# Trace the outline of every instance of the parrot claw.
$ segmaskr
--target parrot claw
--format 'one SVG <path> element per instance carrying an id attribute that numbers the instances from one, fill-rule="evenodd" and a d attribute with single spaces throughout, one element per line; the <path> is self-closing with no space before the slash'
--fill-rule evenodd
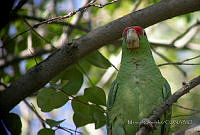
<path id="1" fill-rule="evenodd" d="M 144 126 L 151 129 L 156 129 L 156 128 L 155 124 L 148 119 L 146 118 L 142 119 L 142 121 L 140 123 L 140 127 Z"/>

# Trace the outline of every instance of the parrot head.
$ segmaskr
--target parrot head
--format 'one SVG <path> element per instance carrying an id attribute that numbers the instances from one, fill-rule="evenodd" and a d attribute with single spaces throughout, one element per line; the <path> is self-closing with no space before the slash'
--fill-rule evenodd
<path id="1" fill-rule="evenodd" d="M 136 26 L 132 26 L 134 27 L 128 27 L 124 29 L 123 34 L 124 35 L 122 35 L 125 40 L 127 47 L 127 48 L 133 50 L 131 49 L 135 49 L 139 48 L 139 41 L 140 37 L 146 35 L 144 29 L 142 27 Z"/>

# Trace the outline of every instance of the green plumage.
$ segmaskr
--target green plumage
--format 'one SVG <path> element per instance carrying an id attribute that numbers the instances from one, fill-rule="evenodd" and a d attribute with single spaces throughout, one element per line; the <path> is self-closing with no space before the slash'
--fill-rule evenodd
<path id="1" fill-rule="evenodd" d="M 107 128 L 108 126 L 108 135 L 134 135 L 138 131 L 139 127 L 139 122 L 144 118 L 146 118 L 151 115 L 153 110 L 165 101 L 167 97 L 171 94 L 169 85 L 166 80 L 162 77 L 161 73 L 154 60 L 151 52 L 149 43 L 146 36 L 141 36 L 139 42 L 140 48 L 133 50 L 128 49 L 125 40 L 123 41 L 122 48 L 122 56 L 120 69 L 117 76 L 116 80 L 114 81 L 108 97 L 107 105 L 108 109 L 107 113 L 108 117 Z M 156 135 L 166 135 L 169 130 L 169 125 L 162 125 L 157 128 L 153 134 Z M 164 116 L 163 115 L 163 119 L 170 119 L 171 115 L 170 112 Z"/>

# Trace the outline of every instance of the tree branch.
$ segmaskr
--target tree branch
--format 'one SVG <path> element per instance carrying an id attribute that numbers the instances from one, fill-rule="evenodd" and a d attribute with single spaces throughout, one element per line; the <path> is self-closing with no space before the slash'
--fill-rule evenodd
<path id="1" fill-rule="evenodd" d="M 56 24 L 60 25 L 67 26 L 78 29 L 82 31 L 89 32 L 89 29 L 85 28 L 80 25 L 73 25 L 73 24 L 66 22 L 56 21 L 51 24 Z M 40 22 L 48 20 L 45 18 L 33 16 L 25 15 L 15 14 L 15 17 L 18 18 L 23 18 L 35 21 L 39 21 Z"/>
<path id="2" fill-rule="evenodd" d="M 177 102 L 178 99 L 184 95 L 190 92 L 192 89 L 193 88 L 200 84 L 200 76 L 197 77 L 191 80 L 187 83 L 184 84 L 183 87 L 178 90 L 165 101 L 164 104 L 160 105 L 160 107 L 158 107 L 148 119 L 152 122 L 154 122 L 158 120 L 159 120 L 164 113 L 168 110 L 173 103 Z M 136 134 L 137 135 L 147 135 L 150 131 L 151 130 L 144 126 L 142 126 Z"/>
<path id="3" fill-rule="evenodd" d="M 20 8 L 21 10 L 21 7 L 29 0 L 20 0 L 16 7 L 13 9 L 12 13 L 16 13 Z"/>
<path id="4" fill-rule="evenodd" d="M 53 52 L 53 49 L 38 48 L 32 51 L 34 52 L 31 54 L 26 51 L 26 55 L 22 55 L 22 54 L 19 56 L 12 55 L 8 55 L 8 59 L 7 59 L 4 61 L 0 59 L 0 62 L 5 62 L 2 64 L 0 64 L 0 69 L 3 70 L 3 68 L 7 67 L 8 66 L 13 65 L 17 63 L 18 63 L 23 60 L 30 59 L 40 56 L 44 54 Z"/>
<path id="5" fill-rule="evenodd" d="M 168 63 L 172 63 L 172 61 L 162 54 L 156 51 L 156 50 L 152 48 L 153 52 L 163 59 L 164 60 L 168 62 Z M 183 75 L 185 78 L 187 75 L 187 73 L 180 67 L 179 66 L 174 64 L 173 67 L 174 65 L 176 69 L 177 68 Z M 160 66 L 159 64 L 158 66 Z"/>
<path id="6" fill-rule="evenodd" d="M 162 47 L 170 49 L 185 50 L 189 50 L 187 49 L 195 51 L 200 51 L 200 47 L 196 44 L 189 43 L 186 45 L 182 47 L 177 47 L 173 44 L 160 43 L 152 42 L 150 44 L 155 47 Z"/>
<path id="7" fill-rule="evenodd" d="M 92 7 L 102 8 L 108 5 L 112 4 L 116 2 L 118 2 L 118 0 L 112 0 L 112 1 L 105 4 L 95 4 L 96 0 L 91 0 L 91 1 L 82 7 L 77 10 L 69 12 L 67 15 L 62 16 L 58 16 L 42 21 L 32 26 L 24 31 L 17 34 L 10 40 L 13 40 L 17 38 L 17 37 L 29 31 L 34 28 L 38 28 L 40 26 L 44 24 L 50 24 L 56 22 L 61 21 L 65 19 L 67 19 L 71 17 L 80 12 L 84 11 L 89 8 Z"/>
<path id="8" fill-rule="evenodd" d="M 6 89 L 0 93 L 0 111 L 1 109 L 0 116 L 2 117 L 4 113 L 6 113 L 9 111 L 22 100 L 26 97 L 37 91 L 47 83 L 53 78 L 66 68 L 72 64 L 73 64 L 91 52 L 115 40 L 119 39 L 124 28 L 129 26 L 138 25 L 145 28 L 154 24 L 176 16 L 181 15 L 199 10 L 200 10 L 200 0 L 163 0 L 162 1 L 144 9 L 136 11 L 118 19 L 113 21 L 90 32 L 86 35 L 80 38 L 75 40 L 71 43 L 65 44 L 59 49 L 52 53 L 48 58 L 32 68 L 24 75 L 20 78 L 14 82 Z"/>
<path id="9" fill-rule="evenodd" d="M 183 60 L 179 62 L 169 62 L 157 65 L 160 67 L 160 66 L 171 65 L 200 65 L 200 63 L 184 63 L 189 61 L 200 57 L 200 55 L 197 55 L 197 56 Z"/>
<path id="10" fill-rule="evenodd" d="M 176 44 L 174 43 L 183 37 L 193 28 L 199 25 L 200 25 L 200 21 L 198 19 L 197 22 L 191 26 L 186 29 L 185 32 L 184 32 L 175 38 L 171 43 L 172 44 Z"/>

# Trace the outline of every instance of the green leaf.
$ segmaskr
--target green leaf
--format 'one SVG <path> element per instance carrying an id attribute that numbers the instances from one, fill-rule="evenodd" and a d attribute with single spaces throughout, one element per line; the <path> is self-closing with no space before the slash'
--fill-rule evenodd
<path id="1" fill-rule="evenodd" d="M 38 135 L 55 135 L 55 131 L 52 129 L 48 128 L 45 128 L 41 129 L 38 133 Z"/>
<path id="2" fill-rule="evenodd" d="M 92 116 L 88 115 L 83 115 L 85 114 L 75 112 L 73 116 L 73 120 L 76 126 L 77 127 L 81 127 L 86 125 L 90 123 L 93 123 L 94 121 Z"/>
<path id="3" fill-rule="evenodd" d="M 94 106 L 93 108 L 92 106 L 91 112 L 92 110 L 91 114 L 92 112 L 93 119 L 95 122 L 95 129 L 101 128 L 102 126 L 106 124 L 106 117 L 103 112 L 104 111 L 101 107 L 101 111 L 99 106 L 99 108 L 98 108 Z"/>
<path id="4" fill-rule="evenodd" d="M 152 0 L 150 1 L 149 2 L 149 3 L 153 3 L 154 4 L 160 1 L 161 0 Z"/>
<path id="5" fill-rule="evenodd" d="M 85 73 L 89 74 L 89 72 L 91 71 L 91 67 L 93 66 L 87 61 L 85 59 L 82 59 L 78 62 L 78 65 L 76 65 L 77 69 L 79 69 L 79 71 L 81 71 L 84 74 L 82 70 L 83 69 Z M 80 69 L 80 66 L 81 66 L 82 69 Z M 79 65 L 81 65 L 79 66 Z"/>
<path id="6" fill-rule="evenodd" d="M 75 112 L 81 113 L 87 115 L 91 114 L 90 113 L 90 107 L 88 103 L 88 99 L 84 96 L 76 96 L 78 97 L 74 97 L 76 98 L 72 100 L 72 104 L 71 104 L 74 111 Z"/>
<path id="7" fill-rule="evenodd" d="M 12 40 L 10 37 L 7 41 L 6 46 L 5 44 L 5 48 L 7 52 L 12 54 L 13 53 L 15 52 L 15 46 L 17 41 L 16 40 Z"/>
<path id="8" fill-rule="evenodd" d="M 64 94 L 62 92 L 47 88 L 44 88 L 42 91 L 41 90 L 37 96 L 37 103 L 38 105 L 41 109 L 41 111 L 46 112 L 52 111 L 54 109 L 58 108 L 62 106 L 69 100 L 67 96 Z"/>
<path id="9" fill-rule="evenodd" d="M 35 64 L 36 66 L 36 61 L 34 59 L 30 59 L 26 61 L 26 70 L 27 70 L 34 66 Z"/>
<path id="10" fill-rule="evenodd" d="M 73 120 L 76 126 L 79 127 L 83 126 L 87 124 L 92 123 L 94 122 L 93 118 L 90 112 L 91 112 L 91 109 L 89 103 L 88 105 L 88 101 L 86 97 L 82 96 L 76 96 L 78 97 L 74 97 L 76 98 L 72 100 L 72 107 L 74 111 Z"/>
<path id="11" fill-rule="evenodd" d="M 40 57 L 36 57 L 38 58 L 33 59 L 35 58 L 31 59 L 28 59 L 26 62 L 26 70 L 28 70 L 34 66 L 38 63 L 42 61 L 42 58 Z"/>
<path id="12" fill-rule="evenodd" d="M 78 92 L 82 85 L 83 81 L 83 77 L 82 73 L 78 70 L 77 69 L 76 67 L 72 67 L 67 69 L 54 79 L 53 81 L 57 81 L 57 80 L 61 79 L 62 83 L 65 82 L 63 86 L 64 91 L 70 95 L 74 95 Z M 68 80 L 67 82 L 65 81 Z"/>
<path id="13" fill-rule="evenodd" d="M 190 23 L 192 21 L 192 17 L 193 17 L 191 13 L 189 14 L 187 14 L 183 15 L 183 16 L 187 23 Z"/>
<path id="14" fill-rule="evenodd" d="M 46 44 L 47 44 L 44 40 L 39 37 L 36 33 L 32 32 L 32 44 L 33 48 L 37 48 L 45 45 Z M 39 33 L 38 32 L 38 34 L 39 34 Z M 41 34 L 41 36 L 42 36 L 42 35 Z"/>
<path id="15" fill-rule="evenodd" d="M 28 38 L 28 33 L 24 33 L 24 34 L 20 36 L 19 40 L 17 40 L 15 47 L 15 52 L 19 54 L 20 52 L 21 54 L 21 51 L 25 50 L 27 48 Z"/>
<path id="16" fill-rule="evenodd" d="M 74 39 L 82 36 L 88 33 L 83 31 L 76 29 L 75 28 L 70 36 L 70 39 L 68 40 L 73 40 Z M 80 25 L 85 28 L 88 26 L 84 26 L 84 23 Z M 88 23 L 85 24 L 88 25 Z"/>
<path id="17" fill-rule="evenodd" d="M 3 119 L 4 123 L 8 129 L 11 133 L 11 134 L 16 135 L 20 135 L 21 134 L 22 124 L 20 118 L 17 114 L 13 113 L 10 113 Z"/>
<path id="18" fill-rule="evenodd" d="M 90 102 L 91 102 L 98 105 L 102 105 L 106 106 L 106 96 L 104 90 L 98 87 L 89 87 L 91 88 L 86 88 L 84 92 L 84 94 Z"/>
<path id="19" fill-rule="evenodd" d="M 85 57 L 85 61 L 86 60 L 91 64 L 97 67 L 105 69 L 109 68 L 111 65 L 111 63 L 107 60 L 108 59 L 104 57 L 99 51 L 94 51 L 96 52 L 93 52 L 87 56 Z"/>
<path id="20" fill-rule="evenodd" d="M 50 87 L 55 89 L 59 89 L 58 90 L 63 88 L 63 85 L 62 84 L 50 83 Z M 66 84 L 68 82 L 67 80 Z"/>
<path id="21" fill-rule="evenodd" d="M 105 121 L 106 119 L 104 113 L 104 109 L 98 106 L 89 104 L 88 101 L 87 97 L 83 96 L 78 96 L 73 99 L 72 102 L 72 107 L 74 111 L 73 120 L 76 126 L 79 127 L 83 126 L 90 123 L 95 123 L 95 125 L 96 129 L 102 127 L 104 124 L 105 126 Z"/>
<path id="22" fill-rule="evenodd" d="M 28 13 L 29 9 L 27 8 L 28 9 L 22 8 L 16 12 L 18 12 L 18 14 L 23 15 L 28 15 Z"/>
<path id="23" fill-rule="evenodd" d="M 63 26 L 56 25 L 54 24 L 50 24 L 52 25 L 47 25 L 47 31 L 46 29 L 47 32 L 45 38 L 50 41 L 54 40 L 56 38 L 60 37 L 60 36 L 63 32 Z"/>
<path id="24" fill-rule="evenodd" d="M 50 119 L 46 119 L 47 124 L 51 127 L 54 127 L 58 125 L 64 121 L 65 121 L 65 119 L 58 121 L 57 121 Z"/>
<path id="25" fill-rule="evenodd" d="M 106 6 L 105 9 L 111 13 L 114 13 L 115 10 L 121 6 L 122 1 L 119 1 L 109 6 Z M 92 10 L 93 10 L 93 9 L 92 8 Z"/>

